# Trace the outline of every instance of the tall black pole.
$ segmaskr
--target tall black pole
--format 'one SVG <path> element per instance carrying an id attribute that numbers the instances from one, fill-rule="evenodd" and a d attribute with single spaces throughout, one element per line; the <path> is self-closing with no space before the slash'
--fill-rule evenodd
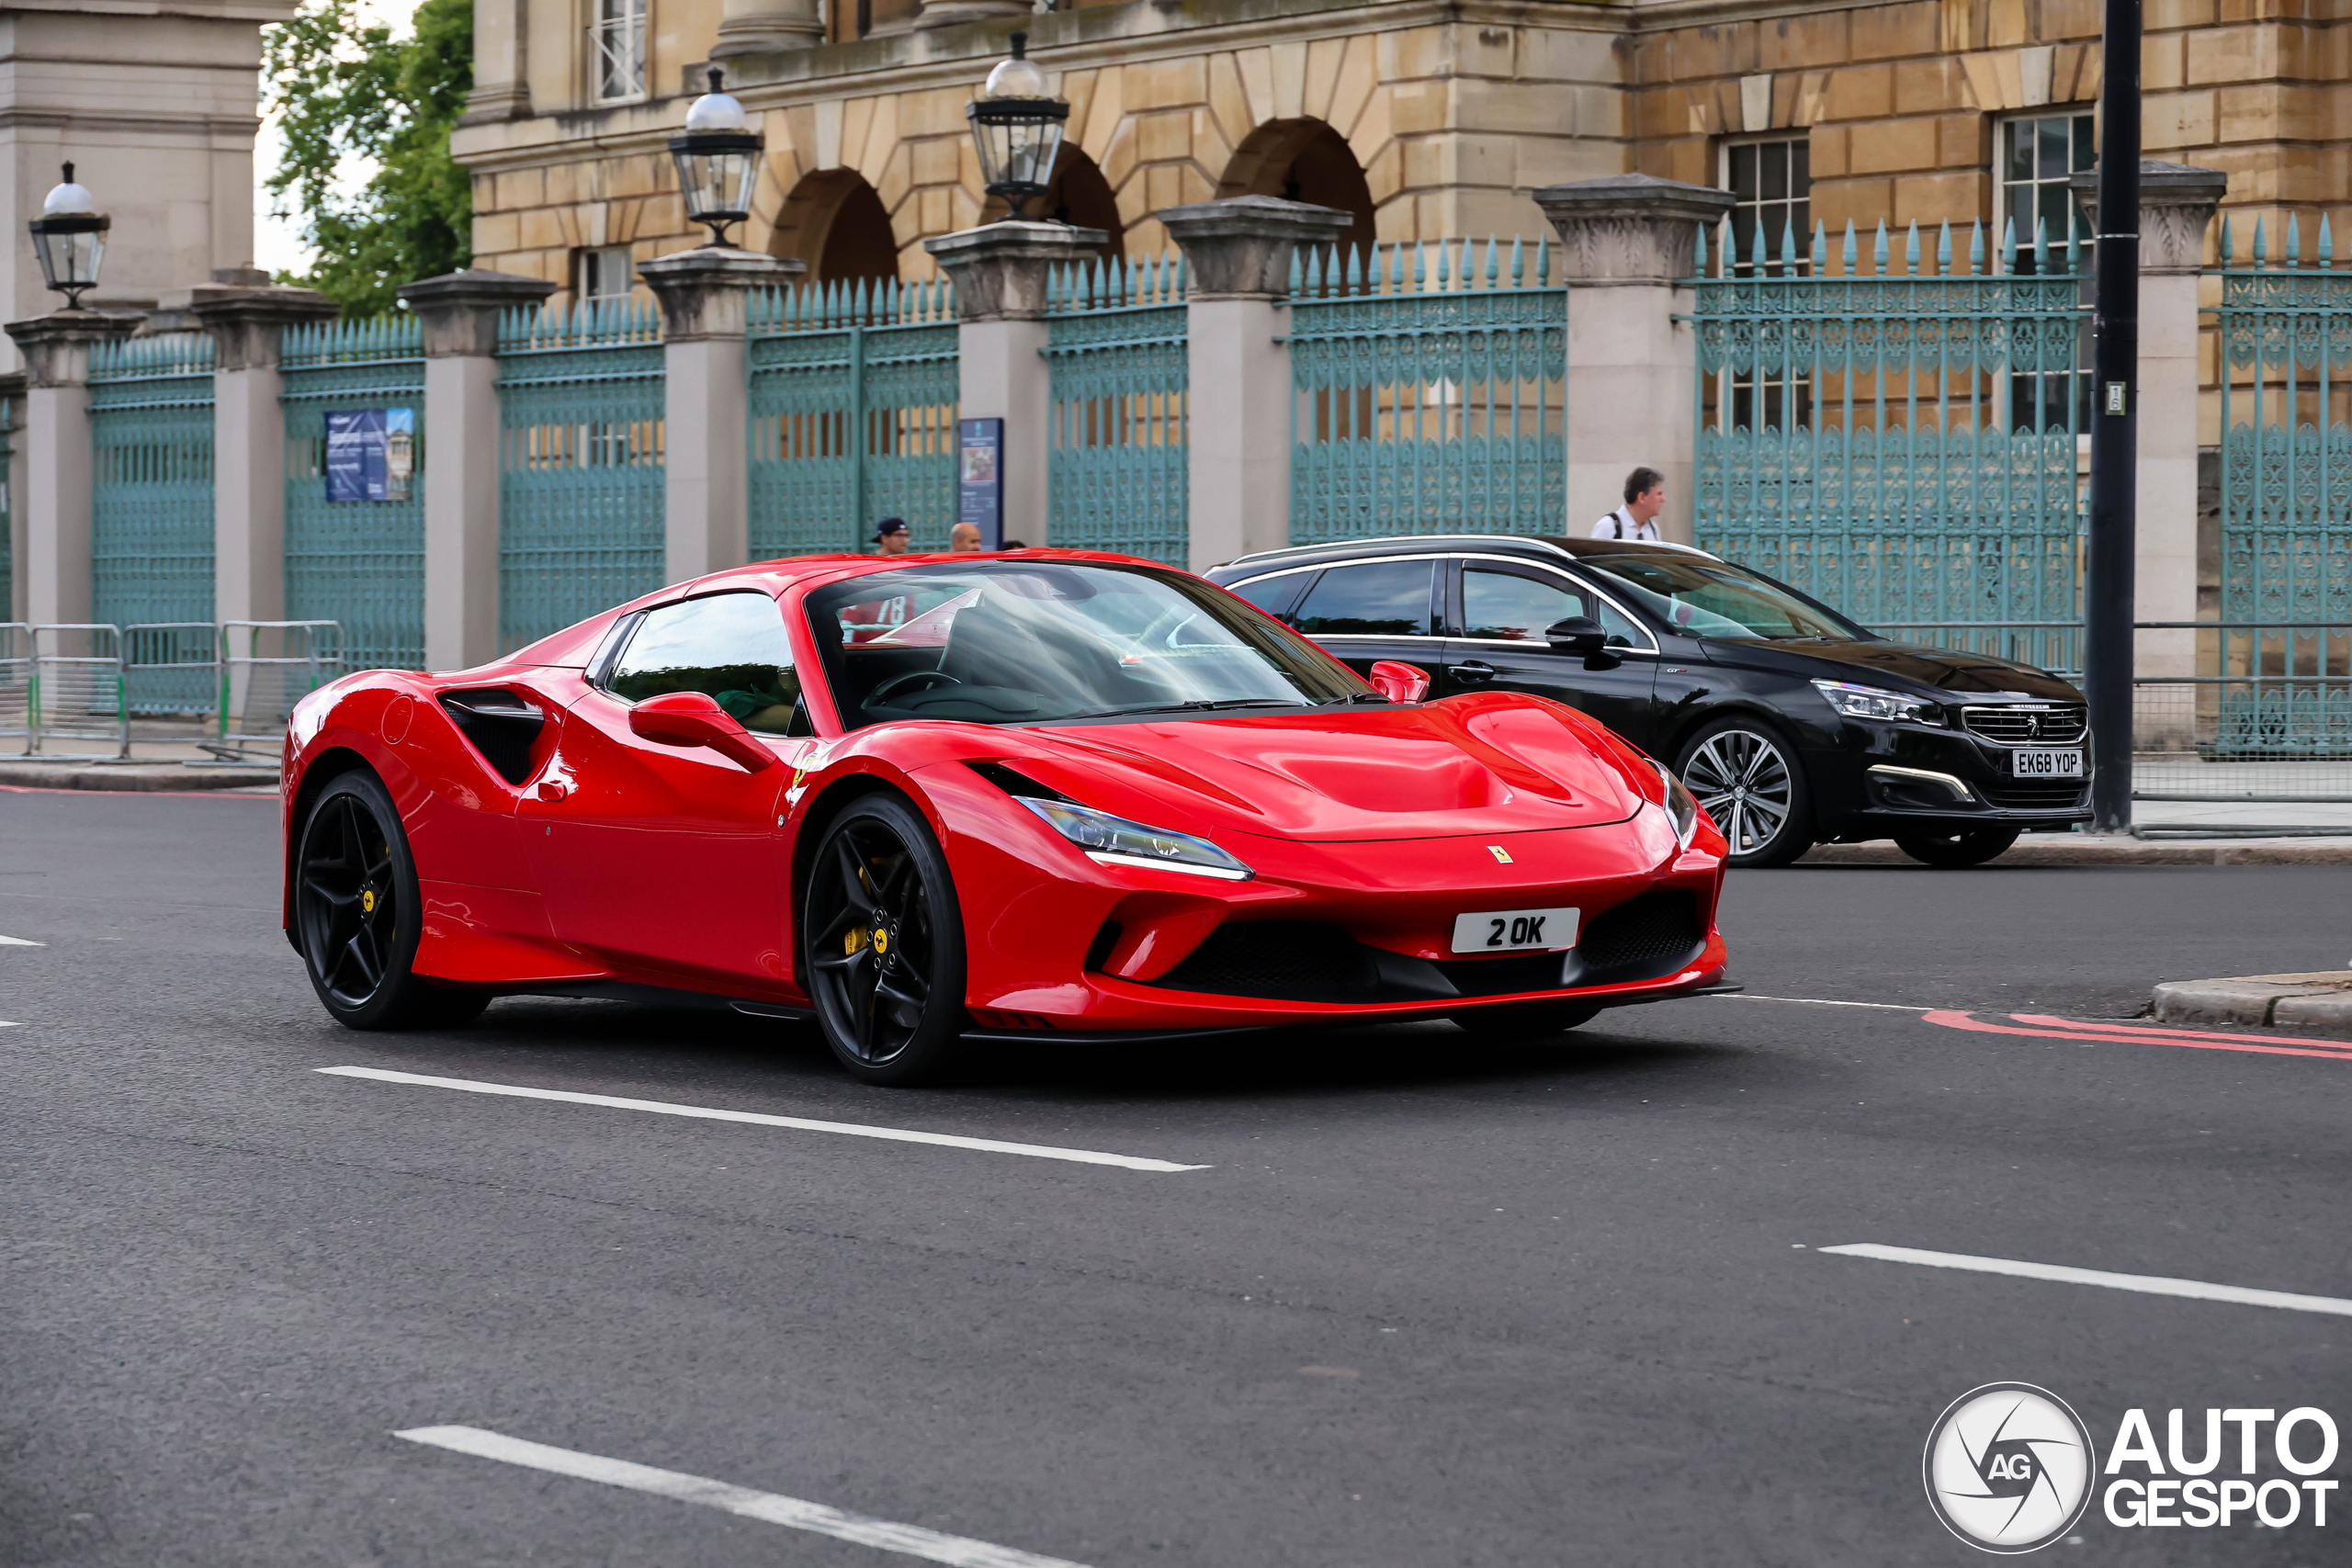
<path id="1" fill-rule="evenodd" d="M 2105 0 L 2095 250 L 2094 354 L 2085 664 L 2095 775 L 2091 798 L 2096 831 L 2125 832 L 2131 818 L 2134 587 L 2141 125 L 2142 0 Z"/>

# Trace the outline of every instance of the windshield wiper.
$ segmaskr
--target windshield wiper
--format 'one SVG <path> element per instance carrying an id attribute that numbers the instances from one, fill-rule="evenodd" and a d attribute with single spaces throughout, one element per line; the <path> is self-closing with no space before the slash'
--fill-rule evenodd
<path id="1" fill-rule="evenodd" d="M 1364 692 L 1325 700 L 1314 705 L 1346 705 L 1363 703 L 1385 703 L 1390 700 L 1376 692 Z"/>
<path id="2" fill-rule="evenodd" d="M 1282 699 L 1263 697 L 1205 699 L 1132 707 L 1086 711 L 1059 716 L 1063 719 L 1121 716 L 1176 712 L 1207 711 L 1261 705 L 1289 707 L 1309 705 L 1304 699 Z"/>

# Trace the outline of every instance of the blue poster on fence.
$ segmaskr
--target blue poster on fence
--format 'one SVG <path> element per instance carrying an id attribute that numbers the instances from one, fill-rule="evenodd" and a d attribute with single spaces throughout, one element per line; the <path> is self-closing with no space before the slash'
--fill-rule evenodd
<path id="1" fill-rule="evenodd" d="M 414 461 L 414 426 L 412 408 L 328 411 L 324 413 L 326 499 L 328 502 L 405 501 L 411 498 Z"/>
<path id="2" fill-rule="evenodd" d="M 1004 421 L 1001 418 L 966 419 L 958 422 L 958 521 L 974 525 L 979 530 L 982 550 L 995 551 L 1002 547 L 1002 451 Z"/>

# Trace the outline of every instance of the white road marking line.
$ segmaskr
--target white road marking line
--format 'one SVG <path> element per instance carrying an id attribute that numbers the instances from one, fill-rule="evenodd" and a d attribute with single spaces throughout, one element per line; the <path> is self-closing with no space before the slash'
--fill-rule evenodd
<path id="1" fill-rule="evenodd" d="M 0 946 L 27 947 L 38 948 L 47 946 L 44 942 L 0 935 Z"/>
<path id="2" fill-rule="evenodd" d="M 821 1504 L 742 1487 L 715 1480 L 525 1440 L 466 1426 L 441 1426 L 398 1431 L 391 1435 L 413 1442 L 663 1496 L 959 1568 L 1082 1568 L 1068 1561 L 838 1510 Z"/>
<path id="3" fill-rule="evenodd" d="M 1811 1005 L 1865 1008 L 1924 1012 L 1937 1010 L 1906 1004 L 1888 1004 L 1872 1002 L 1762 996 L 1750 993 L 1723 993 L 1721 998 Z"/>
<path id="4" fill-rule="evenodd" d="M 638 1111 L 689 1118 L 745 1123 L 1104 1166 L 1153 1173 L 1180 1173 L 1214 1168 L 1206 1165 L 1191 1165 L 1114 1154 L 852 1123 L 846 1123 L 571 1091 L 557 1090 L 348 1066 L 314 1069 L 322 1074 L 492 1095 Z"/>
<path id="5" fill-rule="evenodd" d="M 1870 1244 L 1850 1244 L 1815 1248 L 1818 1252 L 2054 1281 L 2099 1286 L 2137 1292 L 2352 1316 L 2352 1300 L 2232 1286 L 2175 1278 L 2130 1274 Z"/>

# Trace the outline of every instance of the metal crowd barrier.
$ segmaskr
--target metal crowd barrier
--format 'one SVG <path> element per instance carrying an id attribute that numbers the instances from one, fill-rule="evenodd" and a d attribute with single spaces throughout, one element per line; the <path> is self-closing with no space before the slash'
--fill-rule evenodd
<path id="1" fill-rule="evenodd" d="M 134 717 L 209 717 L 216 705 L 220 657 L 218 626 L 212 622 L 137 624 L 123 628 L 124 671 L 128 704 Z"/>
<path id="2" fill-rule="evenodd" d="M 2199 673 L 2134 677 L 2134 798 L 2154 801 L 2223 801 L 2267 805 L 2352 804 L 2352 622 L 2335 621 L 2222 621 L 2142 623 L 2136 627 L 2143 669 L 2157 634 L 2193 634 L 2194 647 L 2176 648 L 2176 659 Z"/>
<path id="3" fill-rule="evenodd" d="M 342 673 L 343 660 L 341 623 L 330 620 L 301 621 L 228 621 L 218 625 L 218 738 L 199 744 L 221 763 L 278 761 L 291 709 L 303 696 Z"/>
<path id="4" fill-rule="evenodd" d="M 81 761 L 119 761 L 130 757 L 130 719 L 124 682 L 121 630 L 107 624 L 55 624 L 29 626 L 29 674 L 27 685 L 27 755 Z M 43 750 L 51 739 L 105 742 L 112 748 L 107 752 L 56 752 Z"/>
<path id="5" fill-rule="evenodd" d="M 31 627 L 26 623 L 0 623 L 0 741 L 16 739 L 20 754 L 29 743 L 31 732 Z"/>

